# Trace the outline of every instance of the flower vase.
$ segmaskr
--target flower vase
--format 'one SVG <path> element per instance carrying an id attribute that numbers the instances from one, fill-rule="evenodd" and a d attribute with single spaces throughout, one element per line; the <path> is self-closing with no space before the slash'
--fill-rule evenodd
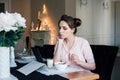
<path id="1" fill-rule="evenodd" d="M 9 51 L 9 47 L 0 47 L 0 80 L 3 79 L 8 78 L 10 75 L 10 60 Z"/>
<path id="2" fill-rule="evenodd" d="M 14 47 L 10 47 L 10 67 L 16 67 L 17 66 L 15 62 L 15 56 L 14 51 Z"/>

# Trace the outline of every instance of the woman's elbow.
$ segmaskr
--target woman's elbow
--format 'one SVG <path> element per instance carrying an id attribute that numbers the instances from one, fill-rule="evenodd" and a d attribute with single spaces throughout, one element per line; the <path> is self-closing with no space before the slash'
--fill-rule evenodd
<path id="1" fill-rule="evenodd" d="M 96 68 L 96 66 L 92 66 L 94 67 L 90 70 L 95 70 Z"/>
<path id="2" fill-rule="evenodd" d="M 91 70 L 95 70 L 96 69 L 96 65 L 94 64 L 93 63 Z"/>

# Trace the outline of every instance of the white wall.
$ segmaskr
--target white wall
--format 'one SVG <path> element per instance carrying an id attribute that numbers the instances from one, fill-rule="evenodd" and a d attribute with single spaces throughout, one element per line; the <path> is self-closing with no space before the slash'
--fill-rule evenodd
<path id="1" fill-rule="evenodd" d="M 74 17 L 76 16 L 76 1 L 74 0 L 65 0 L 65 14 L 70 15 Z"/>
<path id="2" fill-rule="evenodd" d="M 88 4 L 86 5 L 80 5 L 80 0 L 76 0 L 76 17 L 80 18 L 82 21 L 82 25 L 78 28 L 78 32 L 77 35 L 85 38 L 92 44 L 99 44 L 110 45 L 114 45 L 114 27 L 112 26 L 111 11 L 111 4 L 110 0 L 105 0 L 108 1 L 109 5 L 109 6 L 106 10 L 103 6 L 103 1 L 106 1 L 104 0 L 87 0 L 88 2 Z"/>

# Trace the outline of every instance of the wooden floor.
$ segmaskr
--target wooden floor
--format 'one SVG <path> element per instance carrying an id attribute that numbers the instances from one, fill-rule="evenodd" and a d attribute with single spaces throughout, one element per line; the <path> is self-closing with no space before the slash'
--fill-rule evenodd
<path id="1" fill-rule="evenodd" d="M 117 57 L 115 61 L 114 67 L 113 70 L 111 78 L 111 80 L 120 80 L 120 57 Z"/>

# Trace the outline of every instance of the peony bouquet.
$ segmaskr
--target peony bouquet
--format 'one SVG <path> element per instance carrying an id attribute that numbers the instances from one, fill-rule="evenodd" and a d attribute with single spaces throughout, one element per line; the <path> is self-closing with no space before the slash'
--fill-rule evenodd
<path id="1" fill-rule="evenodd" d="M 13 46 L 14 47 L 17 41 L 21 38 L 25 28 L 26 28 L 26 22 L 25 18 L 24 18 L 18 13 L 12 13 L 7 12 L 3 13 L 0 13 L 0 45 L 1 47 L 5 46 L 3 47 L 8 47 Z"/>

